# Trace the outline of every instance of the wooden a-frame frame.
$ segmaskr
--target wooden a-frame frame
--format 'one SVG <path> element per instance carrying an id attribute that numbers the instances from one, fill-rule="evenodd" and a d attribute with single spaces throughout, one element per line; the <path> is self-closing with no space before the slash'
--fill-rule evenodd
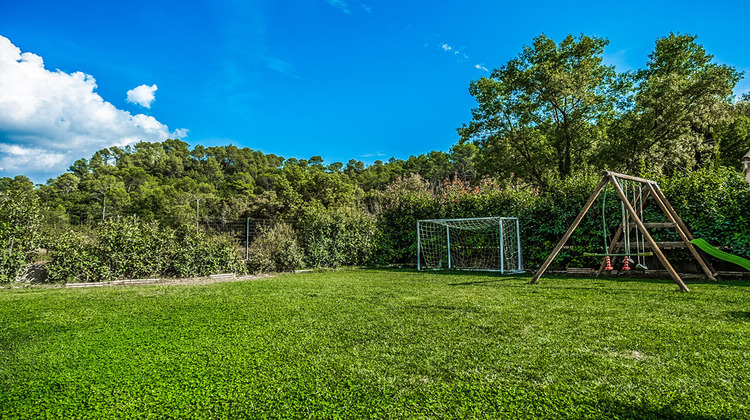
<path id="1" fill-rule="evenodd" d="M 689 292 L 688 288 L 666 258 L 661 250 L 648 231 L 646 225 L 640 219 L 638 214 L 634 208 L 635 203 L 631 203 L 618 183 L 617 178 L 638 182 L 645 188 L 646 195 L 643 199 L 650 198 L 654 200 L 667 218 L 668 222 L 659 227 L 674 227 L 685 247 L 689 250 L 704 272 L 710 279 L 715 280 L 715 270 L 697 249 L 689 242 L 694 238 L 683 221 L 679 217 L 655 181 L 612 172 L 604 172 L 603 177 L 586 203 L 563 237 L 531 280 L 530 284 L 535 284 L 544 273 L 576 229 L 607 183 L 611 183 L 625 208 L 652 250 L 682 292 Z M 621 224 L 614 238 L 609 246 L 607 253 L 611 253 L 617 247 L 617 243 L 624 227 Z M 601 274 L 603 267 L 603 262 L 597 274 Z"/>

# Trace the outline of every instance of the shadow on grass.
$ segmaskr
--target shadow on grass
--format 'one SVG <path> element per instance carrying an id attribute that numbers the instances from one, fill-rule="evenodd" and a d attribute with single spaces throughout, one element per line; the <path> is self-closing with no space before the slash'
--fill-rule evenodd
<path id="1" fill-rule="evenodd" d="M 731 318 L 738 320 L 750 322 L 750 312 L 742 311 L 732 311 L 727 313 L 727 315 Z"/>
<path id="2" fill-rule="evenodd" d="M 495 272 L 460 270 L 425 270 L 419 271 L 413 268 L 378 267 L 367 269 L 377 271 L 398 273 L 425 274 L 437 276 L 463 276 L 481 279 L 469 281 L 448 283 L 452 286 L 479 286 L 497 284 L 502 284 L 508 287 L 521 287 L 530 282 L 535 270 L 530 270 L 522 274 L 502 274 Z M 669 277 L 659 278 L 621 275 L 617 276 L 586 277 L 578 276 L 552 275 L 545 275 L 539 280 L 539 284 L 547 284 L 556 280 L 581 280 L 580 285 L 572 286 L 567 285 L 562 287 L 572 289 L 599 289 L 606 288 L 607 284 L 613 283 L 632 284 L 641 284 L 678 285 Z M 750 280 L 723 280 L 714 281 L 707 279 L 694 279 L 687 280 L 683 279 L 690 289 L 694 286 L 705 285 L 727 287 L 750 287 Z M 526 280 L 521 284 L 514 282 L 510 283 L 511 280 Z M 587 286 L 585 282 L 596 282 Z"/>
<path id="3" fill-rule="evenodd" d="M 693 420 L 726 420 L 738 418 L 736 415 L 711 415 L 684 413 L 675 408 L 668 406 L 659 408 L 650 406 L 641 406 L 624 404 L 613 401 L 604 404 L 603 411 L 612 418 L 645 419 L 670 419 Z"/>

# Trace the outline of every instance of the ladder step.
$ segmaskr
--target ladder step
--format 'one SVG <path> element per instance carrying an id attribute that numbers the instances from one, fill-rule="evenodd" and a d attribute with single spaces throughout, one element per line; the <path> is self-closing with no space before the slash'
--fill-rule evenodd
<path id="1" fill-rule="evenodd" d="M 656 223 L 644 223 L 645 228 L 672 228 L 676 227 L 676 223 L 666 222 L 660 222 Z"/>
<path id="2" fill-rule="evenodd" d="M 682 241 L 669 241 L 665 242 L 656 242 L 657 246 L 661 249 L 665 249 L 686 248 L 686 244 Z M 616 244 L 616 248 L 624 249 L 624 242 L 619 242 Z M 650 248 L 650 244 L 647 242 L 642 243 L 646 248 Z M 631 242 L 631 250 L 635 248 L 636 246 L 635 242 Z"/>

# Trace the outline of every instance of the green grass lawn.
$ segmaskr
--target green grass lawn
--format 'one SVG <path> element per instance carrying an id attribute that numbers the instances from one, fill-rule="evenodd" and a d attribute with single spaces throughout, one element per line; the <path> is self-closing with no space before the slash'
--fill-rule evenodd
<path id="1" fill-rule="evenodd" d="M 152 285 L 81 289 L 39 287 L 0 290 L 0 418 L 322 418 L 671 418 L 720 419 L 750 418 L 750 282 L 690 283 L 691 293 L 679 293 L 672 281 L 542 278 L 539 285 L 527 285 L 529 278 L 467 273 L 422 273 L 404 270 L 353 270 L 292 275 L 250 281 L 187 286 Z"/>

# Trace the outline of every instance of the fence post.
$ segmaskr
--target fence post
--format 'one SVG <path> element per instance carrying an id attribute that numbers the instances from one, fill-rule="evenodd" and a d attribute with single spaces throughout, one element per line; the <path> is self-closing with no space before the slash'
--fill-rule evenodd
<path id="1" fill-rule="evenodd" d="M 246 262 L 249 258 L 249 226 L 250 218 L 246 218 L 246 256 L 245 260 Z"/>

